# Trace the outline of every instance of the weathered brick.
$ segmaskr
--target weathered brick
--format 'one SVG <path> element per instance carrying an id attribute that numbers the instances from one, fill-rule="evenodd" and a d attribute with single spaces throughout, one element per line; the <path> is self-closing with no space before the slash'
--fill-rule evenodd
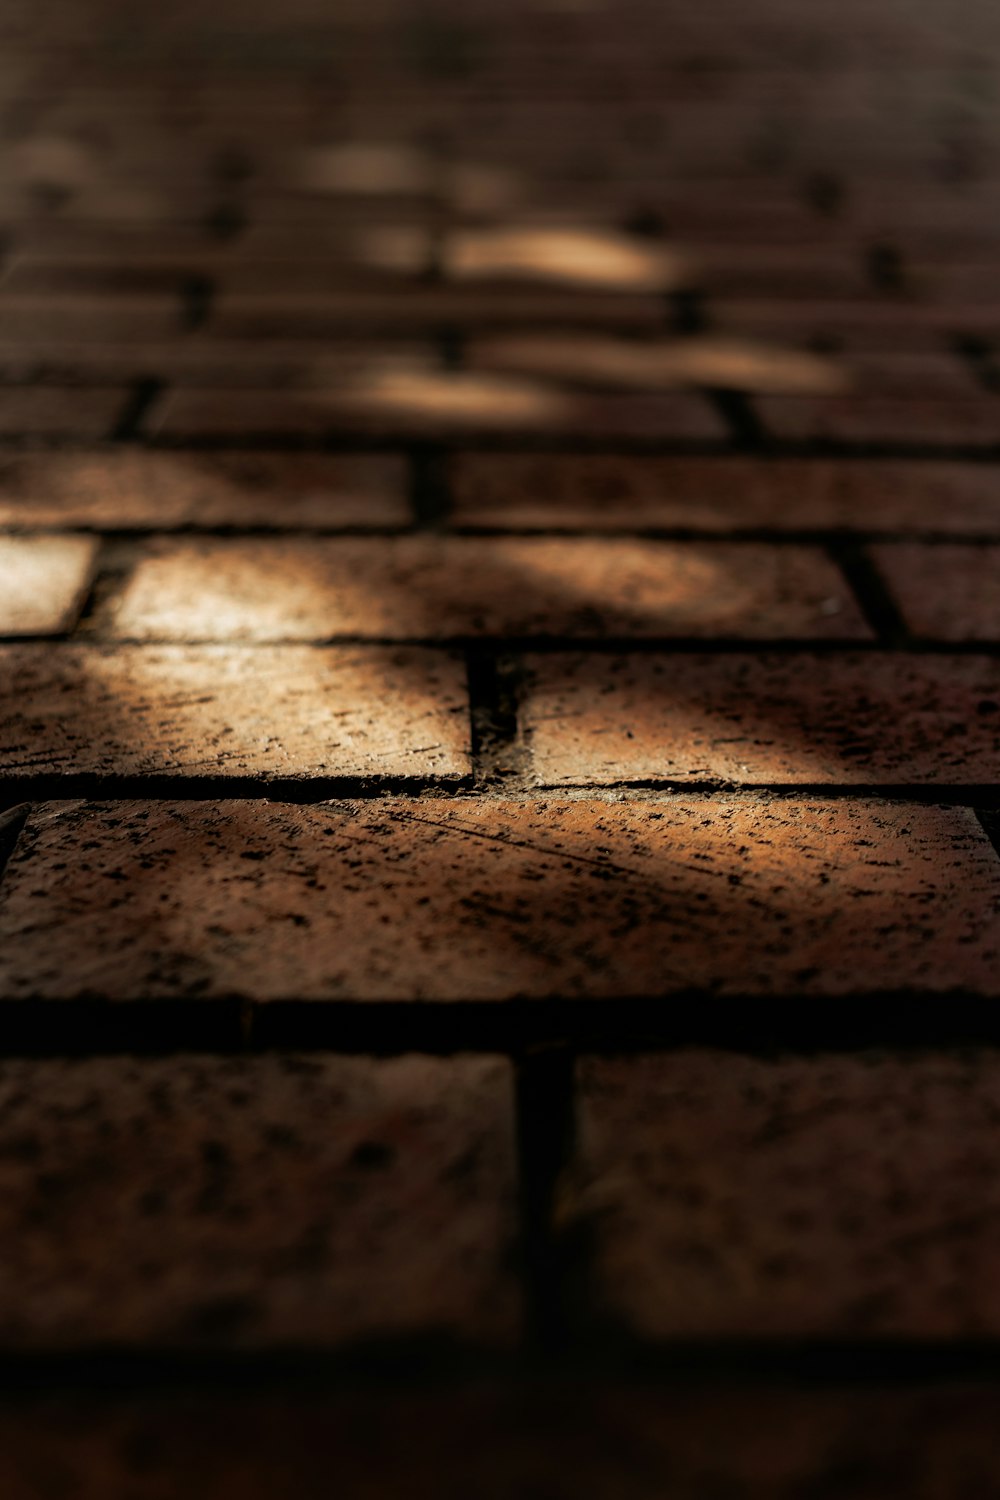
<path id="1" fill-rule="evenodd" d="M 347 327 L 403 329 L 432 326 L 447 322 L 475 325 L 538 323 L 657 326 L 663 319 L 662 301 L 658 295 L 529 287 L 486 289 L 474 285 L 422 284 L 416 287 L 388 283 L 374 288 L 352 287 L 336 293 L 222 293 L 213 320 L 213 328 L 222 335 L 252 338 L 289 337 L 325 338 Z"/>
<path id="2" fill-rule="evenodd" d="M 465 356 L 470 367 L 565 381 L 571 386 L 647 390 L 677 387 L 713 387 L 738 390 L 785 393 L 836 392 L 849 386 L 849 369 L 834 360 L 803 351 L 750 342 L 707 337 L 653 341 L 559 333 L 522 333 L 474 339 Z"/>
<path id="3" fill-rule="evenodd" d="M 471 1342 L 506 1345 L 518 1336 L 517 1290 L 504 1264 L 514 1232 L 511 1087 L 506 1064 L 493 1059 L 407 1057 L 385 1060 L 277 1055 L 262 1057 L 5 1061 L 0 1067 L 0 1200 L 7 1275 L 0 1296 L 0 1342 L 5 1350 L 125 1345 L 188 1346 L 346 1345 L 364 1339 L 446 1333 Z"/>
<path id="4" fill-rule="evenodd" d="M 29 341 L 54 337 L 83 340 L 131 340 L 163 337 L 180 332 L 182 306 L 179 297 L 147 294 L 139 296 L 126 293 L 100 295 L 96 293 L 39 291 L 2 291 L 0 295 L 0 327 L 5 338 Z"/>
<path id="5" fill-rule="evenodd" d="M 7 1500 L 39 1500 L 72 1491 L 76 1500 L 176 1500 L 189 1495 L 211 1495 L 214 1500 L 271 1500 L 286 1492 L 302 1500 L 329 1500 L 332 1454 L 340 1489 L 362 1500 L 404 1500 L 429 1487 L 437 1500 L 534 1494 L 557 1500 L 576 1494 L 591 1500 L 716 1500 L 726 1491 L 742 1500 L 795 1500 L 814 1492 L 829 1500 L 953 1500 L 962 1492 L 990 1498 L 994 1487 L 997 1396 L 990 1384 L 955 1380 L 926 1385 L 913 1380 L 886 1389 L 866 1380 L 851 1388 L 809 1382 L 807 1387 L 749 1379 L 712 1386 L 702 1381 L 531 1381 L 523 1385 L 468 1380 L 406 1391 L 383 1382 L 335 1390 L 151 1392 L 21 1393 L 0 1411 L 0 1487 Z"/>
<path id="6" fill-rule="evenodd" d="M 178 527 L 247 526 L 283 528 L 397 526 L 409 520 L 405 460 L 392 455 L 345 454 L 215 453 L 188 455 L 128 449 L 89 452 L 40 452 L 0 455 L 0 525 L 81 526 L 99 529 L 168 529 Z"/>
<path id="7" fill-rule="evenodd" d="M 919 635 L 951 641 L 1000 639 L 1000 547 L 939 544 L 933 547 L 909 543 L 879 545 L 871 550 L 911 630 Z"/>
<path id="8" fill-rule="evenodd" d="M 866 395 L 828 397 L 770 396 L 760 398 L 759 411 L 768 433 L 780 440 L 959 446 L 970 445 L 993 445 L 1000 441 L 1000 402 L 989 396 L 910 400 Z"/>
<path id="9" fill-rule="evenodd" d="M 451 463 L 455 521 L 463 526 L 520 529 L 576 528 L 674 528 L 729 533 L 747 529 L 930 532 L 957 534 L 1000 532 L 1000 515 L 992 470 L 983 464 L 849 459 L 764 460 L 731 456 L 668 458 L 649 455 L 477 454 L 458 454 Z"/>
<path id="10" fill-rule="evenodd" d="M 1000 863 L 971 810 L 875 801 L 766 800 L 757 795 L 623 804 L 579 801 L 385 800 L 304 807 L 253 802 L 47 804 L 32 813 L 0 886 L 0 991 L 8 1000 L 221 998 L 238 995 L 257 1000 L 491 1000 L 556 997 L 587 999 L 678 996 L 697 988 L 711 995 L 840 997 L 858 992 L 998 992 Z"/>
<path id="11" fill-rule="evenodd" d="M 469 769 L 469 719 L 463 662 L 419 648 L 326 649 L 310 647 L 115 647 L 69 644 L 0 648 L 0 755 L 9 778 L 46 774 L 225 776 L 239 777 L 398 776 L 461 778 Z"/>
<path id="12" fill-rule="evenodd" d="M 348 638 L 439 639 L 469 635 L 657 636 L 863 638 L 869 633 L 839 574 L 820 552 L 806 547 L 649 542 L 630 539 L 408 537 L 155 543 L 136 569 L 120 601 L 112 628 L 119 637 L 145 639 L 267 640 Z"/>
<path id="13" fill-rule="evenodd" d="M 51 635 L 71 628 L 80 611 L 89 585 L 96 557 L 97 543 L 90 538 L 79 536 L 8 536 L 0 536 L 0 635 L 11 636 Z"/>
<path id="14" fill-rule="evenodd" d="M 528 659 L 528 683 L 521 718 L 537 781 L 546 786 L 654 781 L 729 782 L 737 784 L 896 784 L 949 786 L 993 781 L 1000 749 L 1000 667 L 991 657 L 848 654 L 740 655 L 539 656 Z"/>
<path id="15" fill-rule="evenodd" d="M 589 1059 L 581 1066 L 577 1176 L 565 1195 L 563 1213 L 590 1219 L 595 1237 L 597 1293 L 611 1315 L 645 1338 L 712 1337 L 897 1336 L 931 1338 L 995 1335 L 1000 1325 L 997 1270 L 1000 1205 L 994 1170 L 999 1072 L 995 1056 L 819 1057 L 762 1061 L 730 1055 L 693 1052 L 625 1059 Z"/>
<path id="16" fill-rule="evenodd" d="M 109 437 L 124 407 L 128 394 L 127 388 L 114 386 L 80 389 L 69 387 L 7 387 L 0 392 L 0 436 L 31 438 L 36 437 L 99 440 Z"/>
<path id="17" fill-rule="evenodd" d="M 381 438 L 429 437 L 441 439 L 478 434 L 540 435 L 580 440 L 608 439 L 721 443 L 727 436 L 721 420 L 701 394 L 695 392 L 586 394 L 563 389 L 546 382 L 502 375 L 434 371 L 409 365 L 360 372 L 327 389 L 316 386 L 277 394 L 251 390 L 228 393 L 180 389 L 167 396 L 158 415 L 156 435 L 172 443 L 193 439 L 263 439 L 362 433 Z"/>

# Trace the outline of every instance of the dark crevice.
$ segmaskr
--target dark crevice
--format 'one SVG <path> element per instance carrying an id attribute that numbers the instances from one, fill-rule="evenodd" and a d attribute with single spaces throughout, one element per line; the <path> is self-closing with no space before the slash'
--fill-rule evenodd
<path id="1" fill-rule="evenodd" d="M 2 882 L 5 869 L 16 848 L 17 843 L 31 810 L 30 803 L 24 802 L 0 812 L 0 882 Z"/>
<path id="2" fill-rule="evenodd" d="M 489 643 L 466 651 L 467 680 L 470 708 L 473 775 L 477 785 L 488 786 L 522 778 L 527 770 L 525 749 L 520 740 L 519 713 L 522 690 L 522 667 L 516 655 L 497 652 Z"/>
<path id="3" fill-rule="evenodd" d="M 904 257 L 897 246 L 883 242 L 877 242 L 869 246 L 865 254 L 865 266 L 869 281 L 876 290 L 884 294 L 901 295 L 907 291 L 907 277 Z"/>
<path id="4" fill-rule="evenodd" d="M 731 436 L 733 444 L 740 452 L 760 452 L 765 445 L 766 436 L 759 415 L 751 397 L 743 391 L 718 387 L 712 387 L 704 389 L 704 394 L 714 407 L 725 424 Z"/>
<path id="5" fill-rule="evenodd" d="M 977 813 L 978 819 L 986 835 L 989 839 L 996 853 L 1000 858 L 1000 794 L 988 806 L 980 807 Z"/>
<path id="6" fill-rule="evenodd" d="M 212 278 L 203 274 L 192 274 L 184 279 L 181 289 L 182 301 L 181 327 L 186 332 L 197 331 L 207 323 L 211 315 L 215 294 L 215 284 Z"/>
<path id="7" fill-rule="evenodd" d="M 530 1351 L 554 1352 L 566 1345 L 568 1334 L 564 1303 L 564 1271 L 561 1241 L 554 1232 L 559 1181 L 572 1160 L 574 1134 L 573 1057 L 564 1047 L 543 1046 L 529 1049 L 518 1061 L 516 1069 L 516 1118 L 520 1192 L 522 1266 L 525 1290 L 527 1343 Z"/>
<path id="8" fill-rule="evenodd" d="M 849 541 L 835 544 L 829 548 L 830 555 L 845 577 L 878 643 L 892 647 L 905 641 L 908 633 L 904 620 L 869 553 L 863 545 Z"/>
<path id="9" fill-rule="evenodd" d="M 420 530 L 439 530 L 445 526 L 450 516 L 451 502 L 446 451 L 438 445 L 428 444 L 412 448 L 410 474 L 411 486 L 410 495 L 413 523 Z"/>
<path id="10" fill-rule="evenodd" d="M 117 443 L 137 441 L 142 435 L 142 429 L 151 409 L 165 389 L 165 382 L 157 376 L 143 376 L 135 380 L 116 424 L 111 434 L 111 441 Z"/>

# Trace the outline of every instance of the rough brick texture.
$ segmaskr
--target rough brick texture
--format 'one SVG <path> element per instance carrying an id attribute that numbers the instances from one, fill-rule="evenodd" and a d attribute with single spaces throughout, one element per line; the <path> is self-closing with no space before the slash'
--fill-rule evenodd
<path id="1" fill-rule="evenodd" d="M 742 655 L 555 656 L 530 658 L 521 723 L 531 751 L 535 778 L 543 785 L 671 781 L 716 781 L 749 784 L 801 783 L 957 785 L 991 782 L 1000 750 L 1000 668 L 993 657 L 892 654 Z"/>
<path id="2" fill-rule="evenodd" d="M 455 636 L 623 636 L 866 638 L 869 632 L 842 578 L 818 548 L 651 543 L 629 539 L 489 539 L 413 536 L 388 540 L 212 541 L 156 544 L 138 564 L 115 613 L 114 632 L 125 639 L 318 640 L 336 637 L 445 639 Z"/>
<path id="3" fill-rule="evenodd" d="M 346 1345 L 362 1340 L 445 1333 L 473 1342 L 507 1345 L 519 1334 L 518 1297 L 506 1265 L 514 1231 L 511 1089 L 507 1066 L 498 1060 L 409 1057 L 383 1060 L 286 1057 L 6 1061 L 0 1069 L 2 1217 L 7 1276 L 0 1300 L 0 1334 L 5 1348 L 84 1348 L 103 1345 L 216 1346 Z"/>
<path id="4" fill-rule="evenodd" d="M 996 1057 L 822 1057 L 766 1061 L 701 1053 L 586 1061 L 581 1068 L 579 1161 L 562 1213 L 586 1216 L 593 1227 L 596 1293 L 607 1314 L 653 1340 L 676 1336 L 980 1336 L 994 1333 L 1000 1321 L 995 1277 L 1000 1211 L 992 1164 L 998 1122 Z"/>
<path id="5" fill-rule="evenodd" d="M 950 641 L 1000 641 L 1000 548 L 993 546 L 940 545 L 932 549 L 912 544 L 883 545 L 874 549 L 874 555 L 910 629 L 919 636 Z"/>
<path id="6" fill-rule="evenodd" d="M 0 749 L 10 778 L 55 774 L 225 776 L 270 778 L 339 776 L 460 778 L 469 772 L 469 725 L 463 663 L 442 654 L 405 648 L 329 649 L 306 647 L 129 647 L 117 649 L 68 645 L 57 651 L 27 647 L 0 648 Z"/>
<path id="7" fill-rule="evenodd" d="M 648 996 L 666 1001 L 695 989 L 707 996 L 850 995 L 858 990 L 998 993 L 1000 864 L 971 811 L 887 802 L 675 799 L 657 804 L 421 800 L 341 803 L 305 808 L 252 803 L 50 804 L 32 813 L 0 887 L 0 990 L 9 1001 L 103 995 L 116 1000 L 241 996 L 256 1000 L 485 1000 Z"/>

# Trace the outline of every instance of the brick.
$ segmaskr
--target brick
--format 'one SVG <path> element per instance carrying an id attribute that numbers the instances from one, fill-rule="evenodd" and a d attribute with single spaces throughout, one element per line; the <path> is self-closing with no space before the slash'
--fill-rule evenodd
<path id="1" fill-rule="evenodd" d="M 464 527 L 516 529 L 586 528 L 591 529 L 661 528 L 728 533 L 754 529 L 965 534 L 1000 534 L 995 485 L 991 469 L 984 465 L 929 461 L 790 459 L 778 461 L 726 456 L 670 458 L 649 455 L 475 454 L 458 454 L 450 464 L 454 521 Z"/>
<path id="2" fill-rule="evenodd" d="M 356 776 L 463 778 L 469 771 L 469 721 L 464 664 L 458 659 L 419 649 L 326 650 L 312 647 L 99 647 L 0 647 L 0 752 L 9 778 L 54 774 L 266 777 Z"/>
<path id="3" fill-rule="evenodd" d="M 644 439 L 652 441 L 721 442 L 728 436 L 719 417 L 701 394 L 690 392 L 588 396 L 562 389 L 545 382 L 489 373 L 433 371 L 407 366 L 378 369 L 345 378 L 339 385 L 290 393 L 177 390 L 169 395 L 160 410 L 157 435 L 172 443 L 209 438 L 262 440 L 364 433 L 375 437 L 447 439 L 472 434 L 537 434 L 587 441 L 606 439 Z"/>
<path id="4" fill-rule="evenodd" d="M 0 536 L 0 635 L 11 636 L 51 635 L 70 629 L 77 619 L 88 589 L 96 557 L 96 542 L 83 536 L 9 536 Z"/>
<path id="5" fill-rule="evenodd" d="M 987 395 L 950 399 L 896 399 L 869 395 L 825 397 L 769 396 L 761 398 L 758 408 L 768 434 L 781 441 L 817 441 L 954 446 L 995 444 L 1000 441 L 1000 401 Z"/>
<path id="6" fill-rule="evenodd" d="M 326 338 L 345 328 L 369 327 L 391 329 L 394 334 L 413 327 L 430 328 L 443 322 L 464 324 L 571 323 L 650 327 L 662 323 L 663 311 L 660 296 L 598 291 L 555 290 L 549 287 L 480 288 L 474 285 L 423 284 L 416 287 L 387 284 L 371 288 L 356 286 L 326 293 L 221 293 L 211 324 L 220 335 L 247 338 L 293 337 Z"/>
<path id="7" fill-rule="evenodd" d="M 507 1064 L 494 1059 L 406 1057 L 388 1060 L 278 1056 L 6 1061 L 0 1066 L 2 1230 L 9 1273 L 0 1297 L 0 1343 L 5 1351 L 123 1346 L 195 1347 L 340 1346 L 364 1340 L 444 1333 L 472 1342 L 502 1347 L 518 1336 L 517 1290 L 503 1264 L 514 1233 L 511 1086 Z"/>
<path id="8" fill-rule="evenodd" d="M 110 436 L 123 409 L 129 393 L 126 388 L 106 387 L 87 390 L 42 386 L 32 387 L 10 387 L 0 390 L 0 435 L 10 438 L 64 438 L 100 440 Z"/>
<path id="9" fill-rule="evenodd" d="M 951 641 L 1000 639 L 1000 547 L 941 544 L 932 547 L 909 543 L 879 545 L 871 550 L 910 630 L 919 635 Z"/>
<path id="10" fill-rule="evenodd" d="M 336 638 L 439 639 L 467 636 L 657 636 L 863 638 L 869 633 L 837 572 L 820 552 L 806 547 L 648 542 L 626 539 L 457 538 L 433 535 L 383 538 L 154 542 L 137 566 L 116 608 L 112 631 L 121 638 L 193 640 L 319 640 Z"/>
<path id="11" fill-rule="evenodd" d="M 870 800 L 791 801 L 734 795 L 722 800 L 676 796 L 655 802 L 380 800 L 307 807 L 241 802 L 42 804 L 31 814 L 0 886 L 0 993 L 10 1002 L 99 996 L 110 1001 L 220 999 L 324 1001 L 678 998 L 688 995 L 834 998 L 857 993 L 998 993 L 1000 865 L 972 810 Z"/>
<path id="12" fill-rule="evenodd" d="M 708 387 L 785 393 L 838 391 L 848 384 L 848 372 L 833 360 L 809 353 L 745 341 L 723 340 L 709 336 L 653 342 L 557 333 L 500 335 L 472 341 L 465 357 L 470 367 L 561 380 L 577 385 L 613 390 L 617 388 L 647 390 L 676 387 Z"/>
<path id="13" fill-rule="evenodd" d="M 156 529 L 249 526 L 279 529 L 401 526 L 409 520 L 406 464 L 399 456 L 372 454 L 205 453 L 188 455 L 128 449 L 100 451 L 0 454 L 0 524 L 7 526 L 78 526 L 99 529 Z"/>
<path id="14" fill-rule="evenodd" d="M 35 340 L 55 337 L 78 340 L 126 340 L 153 339 L 179 333 L 181 326 L 181 301 L 176 295 L 84 292 L 21 291 L 1 289 L 0 294 L 0 328 L 5 339 Z"/>
<path id="15" fill-rule="evenodd" d="M 740 784 L 894 784 L 951 786 L 992 782 L 1000 753 L 1000 665 L 991 657 L 880 654 L 541 656 L 527 659 L 529 685 L 520 717 L 537 781 L 545 786 L 653 781 L 718 781 Z"/>
<path id="16" fill-rule="evenodd" d="M 630 293 L 665 293 L 689 282 L 690 274 L 682 256 L 664 246 L 602 229 L 535 225 L 506 224 L 496 227 L 457 230 L 445 238 L 442 257 L 445 275 L 457 281 L 486 281 L 502 287 L 505 283 L 524 281 L 568 287 L 584 287 Z"/>
<path id="17" fill-rule="evenodd" d="M 0 1412 L 0 1487 L 7 1500 L 31 1500 L 64 1494 L 71 1475 L 75 1500 L 210 1494 L 214 1500 L 271 1500 L 284 1492 L 305 1500 L 328 1500 L 332 1453 L 342 1492 L 369 1500 L 403 1500 L 430 1487 L 438 1500 L 534 1494 L 560 1500 L 573 1493 L 591 1500 L 661 1500 L 666 1493 L 692 1500 L 716 1500 L 725 1490 L 750 1500 L 796 1500 L 812 1491 L 829 1500 L 953 1500 L 961 1491 L 991 1497 L 995 1472 L 996 1391 L 987 1383 L 908 1384 L 885 1388 L 863 1381 L 852 1389 L 807 1381 L 805 1389 L 770 1380 L 712 1386 L 699 1381 L 605 1381 L 529 1381 L 525 1388 L 480 1380 L 407 1391 L 386 1383 L 320 1392 L 297 1385 L 286 1391 L 115 1392 L 21 1393 Z"/>
<path id="18" fill-rule="evenodd" d="M 646 1339 L 839 1336 L 937 1338 L 994 1335 L 1000 1326 L 996 1226 L 1000 1210 L 994 1168 L 999 1070 L 994 1056 L 818 1057 L 764 1061 L 730 1055 L 694 1052 L 628 1059 L 587 1060 L 580 1069 L 578 1173 L 563 1205 L 570 1223 L 576 1209 L 594 1229 L 596 1289 L 610 1316 Z"/>

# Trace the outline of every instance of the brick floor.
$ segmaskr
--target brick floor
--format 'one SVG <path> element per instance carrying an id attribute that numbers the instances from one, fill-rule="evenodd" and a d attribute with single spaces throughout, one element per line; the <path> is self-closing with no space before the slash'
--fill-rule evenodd
<path id="1" fill-rule="evenodd" d="M 0 1113 L 0 1494 L 13 1500 L 158 1500 L 390 1495 L 710 1500 L 990 1500 L 1000 1384 L 997 1062 L 1000 1045 L 1000 335 L 996 7 L 983 0 L 656 8 L 643 0 L 448 5 L 174 4 L 129 15 L 105 0 L 55 7 L 13 0 L 0 27 Z"/>

